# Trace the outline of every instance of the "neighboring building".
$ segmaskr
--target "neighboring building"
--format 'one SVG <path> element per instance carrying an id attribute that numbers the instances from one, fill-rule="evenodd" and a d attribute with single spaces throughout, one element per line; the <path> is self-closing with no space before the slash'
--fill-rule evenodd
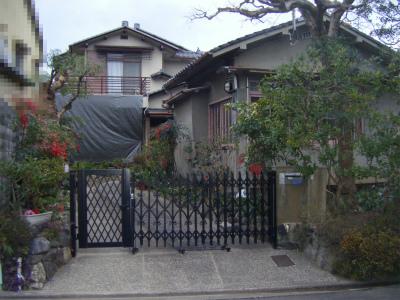
<path id="1" fill-rule="evenodd" d="M 0 117 L 0 160 L 7 160 L 11 159 L 15 146 L 15 134 L 13 130 L 13 126 L 16 114 L 20 104 L 28 99 L 37 103 L 39 100 L 39 66 L 42 60 L 42 55 L 43 43 L 39 25 L 35 10 L 33 1 L 29 0 L 2 0 L 0 6 Z M 3 202 L 2 190 L 0 188 L 0 206 Z"/>
<path id="2" fill-rule="evenodd" d="M 125 96 L 134 95 L 142 95 L 144 112 L 144 136 L 146 140 L 149 135 L 150 128 L 159 124 L 172 117 L 172 111 L 164 109 L 161 103 L 148 107 L 148 95 L 160 90 L 163 84 L 199 56 L 199 52 L 193 52 L 183 47 L 144 30 L 136 23 L 130 28 L 127 21 L 123 21 L 121 27 L 112 30 L 75 43 L 69 46 L 70 51 L 76 53 L 84 55 L 87 61 L 100 66 L 100 73 L 95 76 L 86 78 L 86 85 L 92 95 L 121 95 Z"/>
<path id="3" fill-rule="evenodd" d="M 281 65 L 288 62 L 305 51 L 311 40 L 311 35 L 303 21 L 299 20 L 295 32 L 291 21 L 286 23 L 247 35 L 219 46 L 207 52 L 168 81 L 163 87 L 163 92 L 150 96 L 149 103 L 160 102 L 174 111 L 174 119 L 185 126 L 194 142 L 205 142 L 217 139 L 222 141 L 221 151 L 228 153 L 224 159 L 231 170 L 235 173 L 243 171 L 244 165 L 240 158 L 246 151 L 247 138 L 243 137 L 240 142 L 238 148 L 233 151 L 227 151 L 232 145 L 230 129 L 236 118 L 235 112 L 225 106 L 226 103 L 242 101 L 249 103 L 258 100 L 261 96 L 259 85 L 260 79 L 267 74 L 273 72 Z M 285 185 L 290 183 L 287 167 L 279 170 L 278 198 L 280 205 L 291 202 L 290 209 L 279 215 L 287 222 L 299 222 L 304 213 L 316 216 L 313 210 L 320 212 L 326 206 L 326 195 L 327 177 L 323 172 L 308 182 L 297 187 Z M 348 36 L 356 41 L 361 55 L 368 57 L 370 52 L 376 53 L 382 45 L 368 36 L 348 26 L 341 26 L 341 34 Z M 187 161 L 186 146 L 182 144 L 177 146 L 176 155 L 177 169 L 182 173 L 192 172 L 192 165 Z M 306 212 L 301 209 L 307 207 Z"/>

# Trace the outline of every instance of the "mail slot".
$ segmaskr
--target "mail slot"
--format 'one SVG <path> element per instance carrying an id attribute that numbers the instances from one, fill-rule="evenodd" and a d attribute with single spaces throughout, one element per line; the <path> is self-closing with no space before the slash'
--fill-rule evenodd
<path id="1" fill-rule="evenodd" d="M 288 185 L 298 186 L 303 184 L 304 180 L 303 175 L 300 173 L 281 173 L 281 178 L 283 182 L 281 183 Z"/>

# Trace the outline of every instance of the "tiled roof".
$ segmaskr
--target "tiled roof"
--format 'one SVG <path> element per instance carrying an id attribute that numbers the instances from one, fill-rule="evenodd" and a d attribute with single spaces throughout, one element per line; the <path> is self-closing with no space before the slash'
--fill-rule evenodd
<path id="1" fill-rule="evenodd" d="M 105 32 L 99 34 L 74 43 L 69 46 L 71 47 L 78 46 L 84 43 L 87 43 L 93 40 L 95 40 L 101 38 L 106 35 L 112 34 L 119 31 L 124 30 L 128 30 L 132 32 L 136 33 L 151 39 L 165 45 L 170 47 L 178 51 L 190 51 L 184 47 L 174 43 L 168 40 L 151 33 L 144 30 L 140 28 L 133 28 L 125 26 L 122 26 L 115 29 Z"/>

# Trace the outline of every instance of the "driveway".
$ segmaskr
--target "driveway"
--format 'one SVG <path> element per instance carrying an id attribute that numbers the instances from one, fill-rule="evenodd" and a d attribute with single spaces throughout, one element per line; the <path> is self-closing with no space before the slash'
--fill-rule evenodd
<path id="1" fill-rule="evenodd" d="M 230 252 L 218 250 L 196 251 L 187 251 L 183 255 L 172 249 L 144 249 L 133 255 L 127 249 L 121 248 L 80 249 L 77 257 L 58 271 L 51 281 L 47 283 L 43 290 L 24 292 L 24 295 L 38 296 L 85 296 L 107 295 L 116 297 L 123 295 L 183 295 L 224 293 L 238 291 L 242 292 L 251 291 L 273 291 L 300 288 L 318 288 L 348 284 L 352 282 L 334 276 L 327 272 L 320 269 L 312 264 L 298 252 L 294 250 L 274 250 L 269 244 L 249 247 L 233 247 Z M 279 267 L 271 257 L 277 255 L 287 255 L 294 265 L 283 267 Z"/>

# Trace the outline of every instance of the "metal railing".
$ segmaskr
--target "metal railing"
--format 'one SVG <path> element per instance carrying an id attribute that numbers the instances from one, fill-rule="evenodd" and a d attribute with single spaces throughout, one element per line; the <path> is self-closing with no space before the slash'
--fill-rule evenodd
<path id="1" fill-rule="evenodd" d="M 85 78 L 84 83 L 84 87 L 88 93 L 93 94 L 105 94 L 128 95 L 144 95 L 148 94 L 150 86 L 150 77 L 142 77 L 120 76 L 89 76 Z"/>

